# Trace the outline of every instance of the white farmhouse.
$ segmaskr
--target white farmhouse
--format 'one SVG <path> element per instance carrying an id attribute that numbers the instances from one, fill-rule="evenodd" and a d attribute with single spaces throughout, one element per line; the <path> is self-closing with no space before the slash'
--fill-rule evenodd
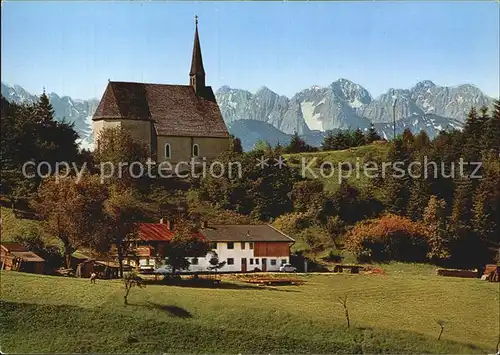
<path id="1" fill-rule="evenodd" d="M 211 244 L 211 250 L 216 252 L 220 262 L 225 261 L 226 265 L 219 272 L 279 271 L 279 266 L 290 262 L 290 247 L 296 241 L 270 225 L 207 225 L 206 222 L 198 233 Z M 138 234 L 137 255 L 127 259 L 125 263 L 136 267 L 138 260 L 140 271 L 150 271 L 159 266 L 158 258 L 163 248 L 168 247 L 168 243 L 174 234 L 174 227 L 172 222 L 168 221 L 164 223 L 140 223 L 138 227 Z M 209 265 L 210 253 L 205 257 L 187 257 L 190 264 L 188 272 L 207 272 Z"/>

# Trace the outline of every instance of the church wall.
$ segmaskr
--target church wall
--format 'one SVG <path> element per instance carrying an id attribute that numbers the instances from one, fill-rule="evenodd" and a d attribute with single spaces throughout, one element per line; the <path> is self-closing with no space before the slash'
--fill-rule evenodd
<path id="1" fill-rule="evenodd" d="M 192 157 L 192 148 L 194 144 L 198 144 L 199 150 L 199 157 L 198 159 L 201 163 L 203 156 L 209 161 L 214 159 L 223 152 L 228 150 L 230 142 L 229 138 L 200 137 L 160 136 L 156 136 L 151 122 L 147 121 L 134 120 L 112 119 L 104 119 L 93 122 L 94 138 L 96 142 L 100 132 L 105 128 L 112 128 L 121 127 L 127 129 L 131 132 L 133 138 L 147 145 L 150 153 L 155 154 L 157 162 L 168 160 L 173 166 L 179 162 L 190 162 Z M 170 143 L 171 154 L 171 158 L 167 159 L 165 155 L 165 144 Z"/>
<path id="2" fill-rule="evenodd" d="M 192 146 L 197 143 L 199 147 L 199 157 L 200 161 L 204 156 L 209 161 L 214 159 L 221 153 L 229 149 L 229 138 L 199 137 L 187 137 L 165 136 L 157 136 L 158 146 L 157 150 L 158 158 L 158 162 L 169 160 L 173 165 L 181 161 L 189 162 L 192 157 Z M 165 144 L 169 142 L 171 149 L 171 158 L 167 159 L 165 156 Z"/>
<path id="3" fill-rule="evenodd" d="M 101 120 L 95 121 L 93 123 L 94 139 L 96 143 L 101 131 L 106 128 L 112 128 L 121 127 L 130 131 L 133 138 L 135 140 L 142 142 L 147 145 L 149 151 L 151 154 L 152 132 L 152 126 L 150 121 L 133 120 L 113 119 L 105 119 Z"/>

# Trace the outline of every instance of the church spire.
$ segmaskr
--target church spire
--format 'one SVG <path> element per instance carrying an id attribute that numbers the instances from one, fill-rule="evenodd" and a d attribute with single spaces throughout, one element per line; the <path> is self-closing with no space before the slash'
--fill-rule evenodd
<path id="1" fill-rule="evenodd" d="M 191 69 L 189 74 L 190 76 L 190 85 L 194 88 L 196 93 L 200 94 L 202 89 L 205 87 L 205 73 L 202 60 L 201 48 L 199 39 L 198 28 L 198 17 L 196 14 L 195 19 L 195 33 L 193 50 L 192 57 Z"/>

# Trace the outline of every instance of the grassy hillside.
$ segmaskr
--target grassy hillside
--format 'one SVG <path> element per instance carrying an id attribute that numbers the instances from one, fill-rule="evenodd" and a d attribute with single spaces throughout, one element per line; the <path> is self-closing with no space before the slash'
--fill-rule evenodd
<path id="1" fill-rule="evenodd" d="M 354 170 L 351 176 L 346 179 L 355 186 L 361 187 L 367 185 L 368 179 L 363 172 L 362 166 L 369 161 L 381 162 L 385 160 L 390 147 L 389 143 L 383 141 L 372 143 L 373 144 L 350 148 L 345 150 L 307 153 L 289 154 L 284 156 L 290 165 L 300 168 L 304 158 L 305 166 L 315 158 L 316 158 L 315 164 L 311 165 L 318 178 L 324 181 L 325 189 L 329 191 L 335 191 L 339 185 L 337 167 L 339 163 L 350 163 L 355 170 L 356 168 L 355 164 L 358 163 L 360 167 L 359 174 L 359 179 L 356 175 L 356 171 Z M 331 162 L 334 166 L 334 173 L 332 177 L 322 177 L 319 172 L 319 168 L 322 162 Z M 311 174 L 307 174 L 308 178 L 313 176 Z"/>
<path id="2" fill-rule="evenodd" d="M 152 352 L 187 353 L 401 353 L 492 353 L 496 346 L 498 329 L 498 286 L 491 283 L 468 279 L 442 278 L 428 275 L 412 276 L 393 267 L 387 276 L 340 274 L 305 276 L 306 284 L 301 286 L 273 287 L 262 287 L 233 282 L 223 283 L 219 289 L 150 285 L 143 289 L 133 289 L 129 297 L 130 306 L 123 306 L 123 287 L 121 281 L 99 281 L 92 286 L 87 279 L 73 279 L 8 272 L 1 272 L 1 306 L 2 328 L 0 339 L 3 352 L 115 352 L 138 353 Z M 336 300 L 347 293 L 352 325 L 351 329 L 346 329 L 343 310 Z M 445 319 L 445 330 L 441 341 L 436 340 L 439 330 L 436 319 Z"/>

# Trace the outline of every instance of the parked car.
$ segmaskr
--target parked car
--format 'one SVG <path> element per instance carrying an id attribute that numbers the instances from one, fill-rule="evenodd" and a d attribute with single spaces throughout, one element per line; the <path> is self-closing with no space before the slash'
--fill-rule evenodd
<path id="1" fill-rule="evenodd" d="M 153 273 L 155 274 L 168 275 L 172 274 L 172 267 L 168 265 L 163 265 L 159 267 L 155 269 L 154 269 Z M 178 271 L 176 271 L 176 274 L 180 272 Z"/>
<path id="2" fill-rule="evenodd" d="M 283 264 L 279 269 L 280 272 L 296 272 L 297 270 L 298 269 L 290 264 Z"/>

